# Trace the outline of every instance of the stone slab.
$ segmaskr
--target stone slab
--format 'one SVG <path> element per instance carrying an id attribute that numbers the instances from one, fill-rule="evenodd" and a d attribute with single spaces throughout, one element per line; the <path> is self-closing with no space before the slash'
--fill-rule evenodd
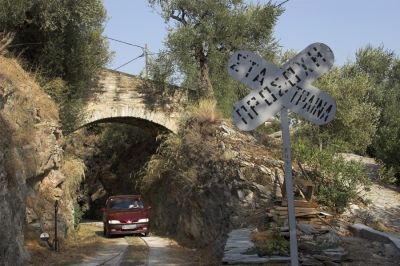
<path id="1" fill-rule="evenodd" d="M 349 228 L 352 233 L 357 236 L 363 238 L 371 240 L 394 245 L 399 252 L 400 250 L 400 238 L 391 234 L 382 232 L 369 227 L 363 224 L 354 224 L 349 227 Z"/>
<path id="2" fill-rule="evenodd" d="M 222 260 L 222 264 L 228 264 L 232 265 L 237 264 L 261 264 L 269 262 L 289 262 L 291 257 L 275 256 L 265 257 L 261 257 L 256 254 L 244 254 L 250 249 L 255 246 L 251 240 L 251 235 L 252 229 L 246 228 L 232 230 L 228 235 L 228 239 L 225 246 L 224 256 Z"/>

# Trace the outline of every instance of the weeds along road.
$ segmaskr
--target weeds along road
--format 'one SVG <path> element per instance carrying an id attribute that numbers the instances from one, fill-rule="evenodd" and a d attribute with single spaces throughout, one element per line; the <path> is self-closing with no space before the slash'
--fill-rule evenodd
<path id="1" fill-rule="evenodd" d="M 79 263 L 70 264 L 70 265 L 85 266 L 116 265 L 135 265 L 133 266 L 143 265 L 147 266 L 158 265 L 172 266 L 177 265 L 198 265 L 194 251 L 181 247 L 172 240 L 167 238 L 156 236 L 141 237 L 139 236 L 117 236 L 106 239 L 100 235 L 102 231 L 102 223 L 100 222 L 84 223 L 80 225 L 84 227 L 89 224 L 92 229 L 92 233 L 98 237 L 102 237 L 102 244 L 95 249 L 82 256 Z"/>

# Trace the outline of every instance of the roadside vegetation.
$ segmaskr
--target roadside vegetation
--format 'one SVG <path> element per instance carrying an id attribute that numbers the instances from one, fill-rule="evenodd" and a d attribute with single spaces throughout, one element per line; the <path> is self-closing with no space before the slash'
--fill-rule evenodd
<path id="1" fill-rule="evenodd" d="M 317 81 L 315 85 L 333 96 L 337 103 L 337 116 L 331 123 L 323 126 L 316 126 L 296 116 L 292 116 L 294 136 L 293 140 L 294 156 L 298 164 L 304 166 L 304 177 L 313 181 L 317 188 L 317 197 L 322 204 L 342 210 L 352 201 L 357 199 L 362 189 L 367 189 L 370 181 L 366 172 L 359 163 L 347 161 L 337 154 L 345 152 L 374 157 L 383 164 L 377 181 L 388 184 L 399 182 L 400 146 L 400 114 L 396 105 L 400 96 L 400 61 L 397 55 L 381 46 L 376 48 L 368 45 L 356 52 L 356 60 L 334 68 Z M 232 104 L 246 94 L 248 89 L 229 78 L 226 72 L 225 65 L 230 53 L 237 49 L 248 49 L 256 51 L 265 58 L 277 64 L 281 64 L 295 55 L 295 51 L 280 51 L 273 37 L 273 28 L 279 16 L 285 9 L 272 3 L 254 5 L 246 4 L 242 1 L 207 1 L 200 3 L 189 1 L 161 0 L 149 0 L 150 5 L 159 9 L 169 28 L 165 51 L 151 63 L 151 77 L 162 83 L 175 82 L 193 90 L 193 99 L 196 104 L 200 98 L 215 99 L 217 108 L 227 119 L 230 115 Z M 271 125 L 262 127 L 257 130 L 261 135 L 269 135 L 280 128 L 274 121 Z M 179 146 L 182 140 L 176 137 L 174 143 Z M 218 27 L 210 26 L 217 23 Z M 166 65 L 166 58 L 170 64 Z"/>
<path id="2" fill-rule="evenodd" d="M 100 248 L 105 246 L 109 243 L 102 235 L 102 227 L 96 225 L 84 224 L 79 227 L 76 231 L 70 233 L 68 237 L 63 241 L 59 252 L 54 252 L 48 247 L 46 243 L 36 241 L 37 235 L 27 235 L 27 242 L 26 246 L 30 253 L 32 258 L 29 265 L 35 266 L 50 265 L 68 265 L 81 263 L 83 259 L 87 258 L 88 254 L 94 253 L 96 251 Z"/>
<path id="3" fill-rule="evenodd" d="M 101 0 L 66 1 L 50 0 L 40 0 L 36 1 L 22 0 L 11 1 L 5 0 L 0 0 L 0 32 L 10 33 L 12 37 L 7 47 L 10 55 L 18 57 L 28 71 L 36 72 L 36 79 L 44 89 L 60 106 L 60 114 L 63 121 L 64 132 L 71 130 L 79 116 L 82 98 L 90 87 L 94 86 L 97 75 L 101 69 L 108 61 L 110 57 L 107 43 L 102 35 L 106 13 Z"/>
<path id="4" fill-rule="evenodd" d="M 205 175 L 212 179 L 213 173 L 207 173 L 206 163 L 216 163 L 223 158 L 223 153 L 217 146 L 217 141 L 211 141 L 211 145 L 204 145 L 206 139 L 209 140 L 216 137 L 213 133 L 215 127 L 221 121 L 222 116 L 216 107 L 216 102 L 212 100 L 206 99 L 201 101 L 196 105 L 191 107 L 185 119 L 178 135 L 172 134 L 163 135 L 164 140 L 156 153 L 147 164 L 144 170 L 141 182 L 141 189 L 144 191 L 149 191 L 158 183 L 163 181 L 162 179 L 168 177 L 169 182 L 176 183 L 177 194 L 184 194 L 193 189 L 192 188 L 206 180 L 204 176 L 202 181 L 201 176 Z"/>
<path id="5" fill-rule="evenodd" d="M 229 119 L 232 105 L 248 93 L 248 88 L 228 77 L 225 64 L 233 50 L 244 49 L 256 51 L 264 58 L 276 64 L 281 64 L 294 55 L 296 51 L 282 51 L 273 36 L 274 27 L 285 8 L 270 1 L 264 4 L 250 4 L 243 0 L 194 1 L 190 0 L 148 0 L 149 5 L 158 10 L 168 27 L 165 48 L 149 64 L 149 77 L 156 85 L 154 93 L 189 88 L 191 105 L 182 121 L 179 133 L 155 136 L 126 125 L 109 128 L 95 126 L 88 130 L 99 130 L 92 148 L 111 164 L 105 166 L 114 180 L 108 184 L 102 184 L 103 188 L 118 187 L 114 192 L 142 192 L 161 205 L 155 208 L 156 226 L 164 226 L 164 232 L 179 233 L 176 229 L 181 221 L 172 221 L 183 210 L 190 210 L 193 217 L 201 219 L 211 213 L 216 215 L 204 223 L 211 228 L 206 232 L 195 232 L 197 219 L 190 230 L 192 239 L 207 244 L 199 235 L 206 234 L 205 239 L 214 239 L 227 230 L 232 208 L 220 205 L 228 201 L 224 193 L 232 180 L 238 177 L 237 169 L 231 166 L 233 154 L 226 151 L 216 132 L 225 119 Z M 341 212 L 353 201 L 358 199 L 361 191 L 368 189 L 371 179 L 360 163 L 346 160 L 339 154 L 352 153 L 377 159 L 382 165 L 375 180 L 386 185 L 400 184 L 400 58 L 393 51 L 368 45 L 356 51 L 356 60 L 334 68 L 314 84 L 334 97 L 337 103 L 337 116 L 331 123 L 323 126 L 316 126 L 296 116 L 292 116 L 294 164 L 304 178 L 315 183 L 317 202 Z M 59 106 L 64 133 L 71 132 L 82 113 L 82 101 L 88 89 L 96 85 L 97 75 L 111 57 L 103 32 L 106 13 L 101 0 L 36 0 L 0 0 L 0 53 L 10 57 L 16 57 L 27 70 L 34 73 L 36 79 Z M 76 203 L 77 190 L 85 179 L 85 158 L 77 156 L 66 149 L 64 164 L 61 168 L 66 177 L 65 196 L 75 203 L 70 207 L 75 210 L 73 219 L 76 229 L 87 208 Z M 276 119 L 272 124 L 260 127 L 254 134 L 273 155 L 281 154 L 268 136 L 280 129 Z M 263 243 L 269 238 L 274 240 L 261 252 L 287 253 L 287 244 L 273 232 L 256 241 Z M 250 171 L 246 173 L 250 182 L 261 178 Z M 200 202 L 207 199 L 212 201 L 205 211 Z M 159 210 L 162 206 L 170 211 L 168 218 Z M 138 161 L 132 155 L 135 151 L 143 154 Z M 67 144 L 79 154 L 79 147 Z M 77 241 L 95 241 L 88 239 L 81 239 L 77 233 Z M 156 138 L 152 146 L 144 142 Z M 127 163 L 121 166 L 118 162 L 123 160 Z M 117 174 L 122 176 L 121 181 L 116 178 Z"/>

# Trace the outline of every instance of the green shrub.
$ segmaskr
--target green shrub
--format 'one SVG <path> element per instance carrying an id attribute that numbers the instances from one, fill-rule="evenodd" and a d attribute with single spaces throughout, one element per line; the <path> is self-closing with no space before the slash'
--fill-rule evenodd
<path id="1" fill-rule="evenodd" d="M 83 98 L 89 89 L 95 85 L 96 79 L 102 68 L 106 65 L 110 58 L 107 41 L 102 35 L 106 18 L 106 11 L 101 0 L 83 0 L 79 1 L 71 0 L 60 1 L 56 0 L 37 0 L 33 1 L 25 0 L 0 0 L 0 32 L 12 32 L 14 37 L 8 48 L 9 52 L 19 58 L 29 70 L 38 73 L 38 81 L 60 106 L 60 112 L 64 130 L 69 131 L 73 129 L 81 110 L 79 99 Z"/>
<path id="2" fill-rule="evenodd" d="M 266 231 L 257 232 L 252 234 L 252 240 L 254 243 L 254 249 L 248 250 L 247 254 L 258 254 L 259 256 L 276 255 L 289 255 L 289 241 L 281 234 L 281 230 L 282 223 L 275 224 L 271 224 L 271 227 Z"/>
<path id="3" fill-rule="evenodd" d="M 379 169 L 378 176 L 378 181 L 379 183 L 384 185 L 387 184 L 395 184 L 399 181 L 398 180 L 396 176 L 396 171 L 394 167 L 383 166 Z"/>
<path id="4" fill-rule="evenodd" d="M 301 141 L 294 145 L 294 156 L 298 163 L 304 166 L 306 178 L 310 179 L 315 184 L 317 200 L 321 203 L 340 210 L 347 206 L 349 202 L 357 198 L 362 189 L 366 188 L 370 183 L 365 168 L 361 163 L 354 161 L 346 161 L 343 157 L 336 155 L 336 148 L 332 146 L 322 150 L 312 145 L 309 142 Z"/>
<path id="5" fill-rule="evenodd" d="M 84 214 L 84 212 L 81 208 L 79 204 L 75 202 L 74 205 L 74 212 L 73 210 L 74 218 L 74 228 L 76 229 L 78 228 Z"/>

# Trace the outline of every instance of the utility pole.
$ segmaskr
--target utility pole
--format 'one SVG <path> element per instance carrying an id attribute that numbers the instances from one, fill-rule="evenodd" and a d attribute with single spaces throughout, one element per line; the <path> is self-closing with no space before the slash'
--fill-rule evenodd
<path id="1" fill-rule="evenodd" d="M 144 74 L 144 78 L 147 79 L 148 77 L 148 51 L 147 42 L 144 47 L 144 53 L 145 61 Z"/>

